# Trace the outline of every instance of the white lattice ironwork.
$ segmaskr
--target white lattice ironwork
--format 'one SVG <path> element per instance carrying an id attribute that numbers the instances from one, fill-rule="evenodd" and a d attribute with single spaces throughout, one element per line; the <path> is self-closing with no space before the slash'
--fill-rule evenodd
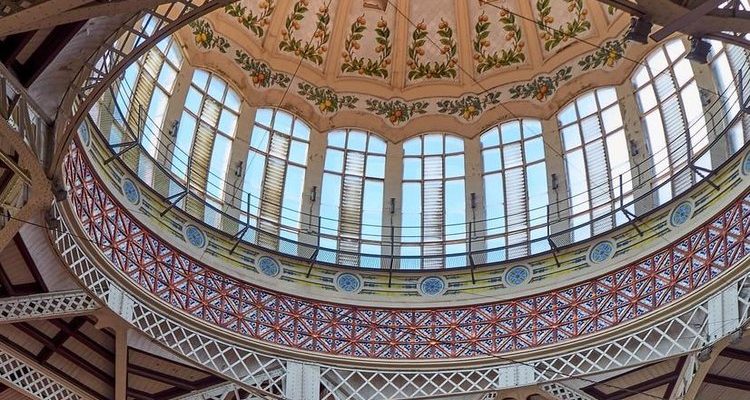
<path id="1" fill-rule="evenodd" d="M 280 398 L 274 393 L 282 393 L 286 365 L 286 361 L 278 358 L 266 356 L 238 346 L 218 340 L 197 330 L 191 329 L 164 314 L 153 309 L 135 297 L 124 291 L 91 262 L 69 233 L 67 223 L 62 223 L 60 229 L 51 232 L 55 246 L 63 260 L 84 285 L 124 319 L 148 336 L 172 350 L 201 365 L 234 381 L 243 383 L 243 388 L 265 398 Z"/>
<path id="2" fill-rule="evenodd" d="M 88 60 L 76 76 L 63 100 L 61 108 L 73 118 L 56 133 L 58 140 L 56 151 L 51 167 L 57 169 L 68 142 L 88 111 L 94 103 L 123 71 L 132 63 L 161 40 L 195 19 L 212 11 L 233 2 L 235 0 L 178 0 L 170 2 L 166 2 L 156 8 L 142 11 L 128 21 L 116 32 L 108 38 Z"/>
<path id="3" fill-rule="evenodd" d="M 187 395 L 176 398 L 173 400 L 255 400 L 260 398 L 242 389 L 239 385 L 232 383 L 226 383 L 214 386 L 201 391 L 192 393 Z"/>
<path id="4" fill-rule="evenodd" d="M 12 297 L 0 299 L 0 323 L 12 323 L 38 319 L 59 318 L 90 313 L 100 307 L 99 303 L 92 297 L 82 290 L 56 292 L 25 296 Z"/>
<path id="5" fill-rule="evenodd" d="M 594 398 L 578 391 L 570 388 L 562 384 L 553 382 L 541 386 L 542 389 L 557 400 L 595 400 Z"/>
<path id="6" fill-rule="evenodd" d="M 499 356 L 497 366 L 445 371 L 383 371 L 320 365 L 321 399 L 350 399 L 357 400 L 427 398 L 465 393 L 480 393 L 527 385 L 540 384 L 643 364 L 695 351 L 711 343 L 707 338 L 713 330 L 708 318 L 708 299 L 704 299 L 701 303 L 675 316 L 635 332 L 623 332 L 619 338 L 565 354 L 520 363 Z M 65 261 L 82 282 L 99 296 L 115 311 L 145 333 L 175 351 L 233 380 L 240 381 L 253 388 L 270 388 L 273 381 L 278 393 L 283 391 L 284 373 L 288 360 L 264 355 L 206 335 L 156 311 L 140 299 L 125 292 L 91 262 L 69 231 L 65 217 L 62 230 L 53 232 L 55 245 Z M 750 273 L 724 288 L 725 293 L 716 293 L 712 296 L 730 296 L 738 301 L 739 325 L 747 321 L 750 302 Z"/>
<path id="7" fill-rule="evenodd" d="M 89 399 L 89 397 L 83 395 L 75 392 L 65 385 L 57 380 L 47 371 L 41 370 L 30 361 L 25 360 L 13 351 L 0 346 L 0 381 L 7 385 L 16 389 L 33 398 L 44 400 L 78 400 Z"/>

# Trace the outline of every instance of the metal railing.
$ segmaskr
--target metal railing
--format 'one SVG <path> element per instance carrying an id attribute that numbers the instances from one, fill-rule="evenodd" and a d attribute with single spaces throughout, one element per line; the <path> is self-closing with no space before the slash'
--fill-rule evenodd
<path id="1" fill-rule="evenodd" d="M 604 201 L 586 196 L 585 203 L 600 205 L 577 213 L 572 212 L 579 202 L 578 196 L 565 197 L 547 206 L 546 215 L 539 221 L 525 220 L 522 227 L 506 226 L 504 232 L 495 234 L 487 227 L 493 220 L 470 221 L 457 228 L 447 225 L 432 228 L 442 230 L 455 229 L 459 232 L 440 241 L 411 240 L 400 233 L 406 226 L 378 226 L 382 235 L 373 237 L 355 232 L 327 232 L 325 227 L 326 217 L 295 211 L 296 219 L 277 217 L 276 221 L 253 216 L 231 204 L 215 205 L 216 201 L 207 200 L 205 191 L 195 187 L 210 185 L 211 181 L 198 183 L 191 181 L 191 165 L 186 165 L 187 179 L 183 181 L 174 172 L 147 153 L 142 144 L 143 126 L 129 127 L 122 111 L 116 109 L 116 100 L 100 101 L 97 115 L 89 116 L 88 122 L 98 137 L 113 153 L 106 163 L 129 152 L 136 152 L 137 164 L 126 165 L 132 174 L 142 178 L 167 205 L 167 209 L 178 208 L 210 226 L 234 235 L 236 241 L 233 250 L 242 242 L 316 263 L 373 268 L 409 269 L 470 267 L 520 258 L 556 249 L 575 242 L 573 233 L 584 230 L 597 235 L 628 223 L 634 223 L 644 215 L 636 215 L 636 204 L 657 205 L 662 203 L 659 198 L 659 190 L 669 185 L 673 198 L 693 186 L 675 183 L 709 180 L 712 172 L 697 165 L 697 161 L 714 150 L 726 151 L 725 137 L 730 128 L 746 116 L 750 90 L 750 80 L 742 79 L 741 72 L 734 82 L 741 82 L 739 87 L 732 86 L 728 90 L 738 91 L 737 96 L 730 96 L 724 93 L 704 111 L 704 116 L 685 128 L 689 140 L 691 133 L 706 129 L 712 139 L 699 153 L 693 155 L 686 139 L 683 148 L 667 147 L 631 167 L 630 178 L 617 177 L 618 186 L 606 191 Z M 354 242 L 355 247 L 381 248 L 379 254 L 345 251 L 323 247 L 320 239 Z M 414 256 L 401 255 L 401 249 L 415 246 L 437 248 L 461 247 L 466 250 Z M 672 165 L 667 177 L 656 176 L 655 166 L 670 156 L 668 148 L 672 157 L 682 153 L 680 165 Z M 500 238 L 506 240 L 517 234 L 526 239 L 520 243 L 484 249 L 489 241 Z M 227 199 L 254 195 L 242 192 L 242 188 L 226 183 L 224 191 Z M 120 143 L 110 143 L 98 123 L 115 130 L 124 140 Z M 583 214 L 594 215 L 587 222 L 557 230 L 552 227 L 565 224 Z M 171 160 L 173 153 L 164 153 L 164 148 L 175 148 L 174 143 L 161 143 L 159 158 Z M 160 131 L 150 136 L 170 141 L 169 133 Z M 545 231 L 542 237 L 530 237 L 532 231 Z M 731 111 L 738 103 L 742 111 L 735 115 Z M 635 191 L 649 183 L 653 184 L 649 190 Z M 748 71 L 747 62 L 740 71 Z M 254 226 L 248 221 L 257 220 Z M 738 99 L 731 104 L 731 97 Z M 368 226 L 357 222 L 356 226 Z"/>

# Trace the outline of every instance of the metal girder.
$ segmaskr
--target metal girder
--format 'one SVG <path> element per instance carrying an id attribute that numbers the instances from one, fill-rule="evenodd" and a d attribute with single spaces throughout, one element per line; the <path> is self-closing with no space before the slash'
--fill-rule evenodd
<path id="1" fill-rule="evenodd" d="M 35 30 L 48 28 L 79 21 L 83 21 L 97 17 L 124 14 L 131 14 L 144 9 L 153 8 L 170 0 L 123 0 L 108 2 L 94 2 L 90 0 L 68 1 L 63 2 L 66 8 L 50 13 L 49 10 L 54 9 L 55 0 L 50 0 L 0 19 L 0 37 Z M 67 7 L 70 4 L 82 3 L 79 7 Z"/>
<path id="2" fill-rule="evenodd" d="M 88 314 L 100 308 L 99 303 L 87 293 L 82 290 L 56 292 L 25 296 L 20 296 L 0 299 L 0 323 L 14 323 L 42 319 L 59 318 L 79 315 Z"/>
<path id="3" fill-rule="evenodd" d="M 125 69 L 158 42 L 199 17 L 233 2 L 233 0 L 172 0 L 154 8 L 141 11 L 134 16 L 104 42 L 94 54 L 90 57 L 76 76 L 61 103 L 59 118 L 67 122 L 58 126 L 55 133 L 56 146 L 49 169 L 51 175 L 60 173 L 60 163 L 72 136 L 93 104 Z"/>

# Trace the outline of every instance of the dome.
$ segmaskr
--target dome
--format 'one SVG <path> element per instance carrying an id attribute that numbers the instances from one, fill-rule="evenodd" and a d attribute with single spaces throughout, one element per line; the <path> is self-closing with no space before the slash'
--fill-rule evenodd
<path id="1" fill-rule="evenodd" d="M 220 57 L 206 57 L 207 62 L 228 73 L 232 70 L 237 82 L 272 104 L 285 104 L 306 115 L 322 129 L 356 123 L 363 128 L 383 133 L 390 139 L 399 140 L 425 129 L 436 118 L 456 132 L 473 132 L 493 121 L 514 116 L 523 109 L 523 103 L 534 105 L 536 116 L 551 114 L 556 106 L 549 104 L 557 98 L 562 102 L 607 70 L 630 70 L 634 64 L 621 60 L 638 54 L 626 54 L 628 45 L 623 36 L 628 25 L 628 17 L 611 6 L 585 1 L 548 2 L 520 1 L 491 2 L 477 1 L 461 3 L 448 0 L 433 2 L 348 2 L 312 0 L 295 2 L 281 6 L 276 1 L 238 2 L 193 23 L 179 34 L 186 45 L 204 55 L 216 54 Z M 578 80 L 575 87 L 566 84 Z"/>
<path id="2" fill-rule="evenodd" d="M 750 97 L 749 2 L 709 2 L 578 0 L 186 0 L 152 3 L 124 0 L 113 3 L 24 2 L 0 8 L 0 321 L 0 398 L 191 399 L 377 400 L 414 398 L 546 400 L 735 397 L 750 386 L 746 368 L 750 343 L 743 332 L 750 321 Z"/>

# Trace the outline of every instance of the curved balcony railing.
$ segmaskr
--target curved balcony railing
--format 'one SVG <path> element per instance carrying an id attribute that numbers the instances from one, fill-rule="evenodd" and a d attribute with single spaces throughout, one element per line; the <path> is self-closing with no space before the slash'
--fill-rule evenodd
<path id="1" fill-rule="evenodd" d="M 110 148 L 112 158 L 127 152 L 138 152 L 137 172 L 133 170 L 134 165 L 126 166 L 135 176 L 149 176 L 151 182 L 147 184 L 171 207 L 176 207 L 195 217 L 195 210 L 190 208 L 190 204 L 202 204 L 201 219 L 206 225 L 220 229 L 251 245 L 259 246 L 271 251 L 330 265 L 350 264 L 362 268 L 384 268 L 419 269 L 426 265 L 438 265 L 442 268 L 459 268 L 501 262 L 536 254 L 575 243 L 573 232 L 583 229 L 594 231 L 593 226 L 603 225 L 615 228 L 635 221 L 646 214 L 636 215 L 636 204 L 659 204 L 657 196 L 662 188 L 693 180 L 680 178 L 692 173 L 698 182 L 707 178 L 711 172 L 696 166 L 696 161 L 714 150 L 725 151 L 727 131 L 743 117 L 743 112 L 733 115 L 732 109 L 746 109 L 750 84 L 750 79 L 734 79 L 744 87 L 731 87 L 726 91 L 737 91 L 739 95 L 731 97 L 724 93 L 704 111 L 706 115 L 685 128 L 689 132 L 696 132 L 705 128 L 713 138 L 699 153 L 692 155 L 687 140 L 679 148 L 671 147 L 671 156 L 683 160 L 682 165 L 673 165 L 667 176 L 655 176 L 655 166 L 670 156 L 667 152 L 668 146 L 633 166 L 629 178 L 620 177 L 614 197 L 607 187 L 601 206 L 576 213 L 571 212 L 582 202 L 578 195 L 561 199 L 547 206 L 546 216 L 537 221 L 528 219 L 521 227 L 509 225 L 503 233 L 491 234 L 486 227 L 491 220 L 469 221 L 455 234 L 442 241 L 411 241 L 399 231 L 409 226 L 377 226 L 383 234 L 376 237 L 340 231 L 333 234 L 324 227 L 327 217 L 295 211 L 298 217 L 294 220 L 278 216 L 277 221 L 263 219 L 264 229 L 248 224 L 246 212 L 232 204 L 226 203 L 218 207 L 191 184 L 190 173 L 185 182 L 147 152 L 141 142 L 143 136 L 139 129 L 131 127 L 119 116 L 124 114 L 115 108 L 117 103 L 100 101 L 89 121 L 100 141 Z M 416 245 L 448 247 L 455 244 L 464 245 L 467 251 L 434 255 L 408 256 L 399 254 L 401 247 Z M 321 247 L 321 239 L 356 242 L 360 245 L 373 245 L 382 248 L 381 254 L 345 251 Z M 487 241 L 497 238 L 506 238 L 516 233 L 526 234 L 542 227 L 547 234 L 518 244 L 483 249 Z M 132 146 L 123 147 L 121 143 L 110 143 L 96 122 L 115 125 Z M 169 133 L 159 131 L 144 137 L 159 137 L 162 141 L 157 159 L 171 159 L 164 149 L 175 149 Z M 557 230 L 552 228 L 594 211 L 601 214 L 584 223 Z M 242 188 L 227 182 L 224 189 L 225 198 L 232 199 L 255 195 L 242 192 Z M 637 194 L 636 189 L 649 182 L 661 182 Z M 674 198 L 691 186 L 684 184 L 675 188 Z M 586 197 L 586 203 L 597 204 L 601 199 Z M 520 257 L 509 256 L 521 247 Z M 445 230 L 453 226 L 442 225 L 434 229 Z M 741 70 L 747 70 L 747 61 Z M 142 128 L 153 124 L 140 124 Z M 342 263 L 342 258 L 351 262 Z M 358 227 L 367 225 L 354 223 Z"/>

